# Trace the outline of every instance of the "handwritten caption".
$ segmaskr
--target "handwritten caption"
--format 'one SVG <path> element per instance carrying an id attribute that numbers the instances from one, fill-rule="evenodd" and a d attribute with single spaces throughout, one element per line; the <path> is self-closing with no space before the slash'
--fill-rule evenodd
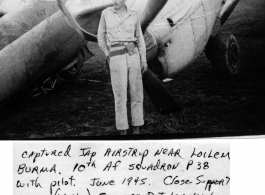
<path id="1" fill-rule="evenodd" d="M 111 142 L 64 143 L 16 143 L 14 146 L 14 194 L 73 195 L 184 195 L 198 195 L 229 194 L 230 182 L 230 158 L 229 143 L 223 143 L 219 144 L 213 143 L 207 144 L 167 142 Z"/>

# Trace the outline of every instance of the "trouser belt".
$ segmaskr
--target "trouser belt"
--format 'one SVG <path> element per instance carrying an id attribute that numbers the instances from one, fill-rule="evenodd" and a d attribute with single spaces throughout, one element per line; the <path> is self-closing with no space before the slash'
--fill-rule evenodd
<path id="1" fill-rule="evenodd" d="M 118 47 L 123 47 L 123 48 L 118 50 L 110 51 L 110 57 L 116 56 L 118 55 L 122 55 L 126 53 L 129 53 L 131 55 L 135 52 L 131 51 L 136 49 L 134 49 L 136 46 L 135 42 L 126 42 L 124 43 L 117 43 L 111 46 L 111 48 Z M 132 44 L 134 45 L 131 45 Z M 131 47 L 128 47 L 129 46 Z"/>
<path id="2" fill-rule="evenodd" d="M 111 45 L 112 49 L 114 47 L 123 47 L 127 45 L 128 43 L 129 42 L 125 42 L 121 43 L 117 43 L 113 45 Z"/>

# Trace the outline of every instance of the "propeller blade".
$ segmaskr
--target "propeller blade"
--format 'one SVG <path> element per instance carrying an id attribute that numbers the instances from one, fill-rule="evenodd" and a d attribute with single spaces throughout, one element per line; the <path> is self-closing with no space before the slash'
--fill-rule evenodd
<path id="1" fill-rule="evenodd" d="M 166 114 L 174 112 L 178 112 L 182 110 L 176 103 L 173 99 L 172 97 L 163 84 L 157 76 L 149 69 L 143 74 L 143 85 L 146 92 L 150 98 L 156 109 L 160 114 Z"/>
<path id="2" fill-rule="evenodd" d="M 225 3 L 223 8 L 220 13 L 221 23 L 221 25 L 225 25 L 224 24 L 231 14 L 235 8 L 239 1 L 240 0 L 227 0 Z"/>
<path id="3" fill-rule="evenodd" d="M 142 16 L 141 21 L 141 27 L 144 33 L 148 26 L 153 20 L 161 10 L 167 2 L 169 0 L 149 0 Z"/>
<path id="4" fill-rule="evenodd" d="M 78 33 L 80 35 L 86 40 L 88 41 L 92 41 L 96 42 L 97 40 L 97 36 L 86 31 L 79 25 L 71 14 L 62 2 L 61 0 L 57 0 L 57 4 L 58 6 L 65 16 L 71 27 L 73 27 Z"/>

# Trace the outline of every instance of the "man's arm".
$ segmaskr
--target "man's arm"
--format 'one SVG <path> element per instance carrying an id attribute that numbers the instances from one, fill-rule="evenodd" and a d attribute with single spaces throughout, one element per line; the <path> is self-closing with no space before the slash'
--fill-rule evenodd
<path id="1" fill-rule="evenodd" d="M 147 69 L 147 65 L 146 54 L 146 47 L 143 35 L 140 24 L 140 22 L 137 16 L 136 31 L 136 37 L 138 41 L 138 44 L 137 44 L 140 56 L 141 61 L 141 65 L 144 73 Z"/>
<path id="2" fill-rule="evenodd" d="M 138 49 L 140 54 L 141 60 L 141 62 L 146 62 L 144 63 L 148 62 L 146 60 L 146 47 L 143 35 L 140 24 L 140 21 L 139 21 L 137 16 L 136 32 L 136 37 L 138 41 Z"/>
<path id="3" fill-rule="evenodd" d="M 100 21 L 99 23 L 98 32 L 97 36 L 98 42 L 99 47 L 102 49 L 106 56 L 107 58 L 109 55 L 109 49 L 108 49 L 106 36 L 107 32 L 106 24 L 104 14 L 104 10 L 101 15 Z"/>

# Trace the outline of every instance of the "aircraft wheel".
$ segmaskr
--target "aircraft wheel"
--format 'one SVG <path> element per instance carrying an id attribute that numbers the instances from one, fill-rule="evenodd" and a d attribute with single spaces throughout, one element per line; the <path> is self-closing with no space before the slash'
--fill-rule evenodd
<path id="1" fill-rule="evenodd" d="M 211 46 L 206 47 L 206 50 L 208 50 L 208 57 L 207 57 L 211 62 L 213 67 L 217 72 L 218 74 L 229 75 L 233 75 L 237 74 L 239 69 L 240 63 L 240 56 L 239 47 L 235 37 L 232 33 L 226 32 L 221 32 L 213 36 L 211 41 L 209 42 Z"/>
<path id="2" fill-rule="evenodd" d="M 84 62 L 84 58 L 82 54 L 82 52 L 81 52 L 77 55 L 76 59 L 73 59 L 75 60 L 71 62 L 71 66 L 69 68 L 65 69 L 64 69 L 57 74 L 64 80 L 68 81 L 72 81 L 76 79 L 77 79 L 77 78 L 80 74 L 83 68 Z"/>

